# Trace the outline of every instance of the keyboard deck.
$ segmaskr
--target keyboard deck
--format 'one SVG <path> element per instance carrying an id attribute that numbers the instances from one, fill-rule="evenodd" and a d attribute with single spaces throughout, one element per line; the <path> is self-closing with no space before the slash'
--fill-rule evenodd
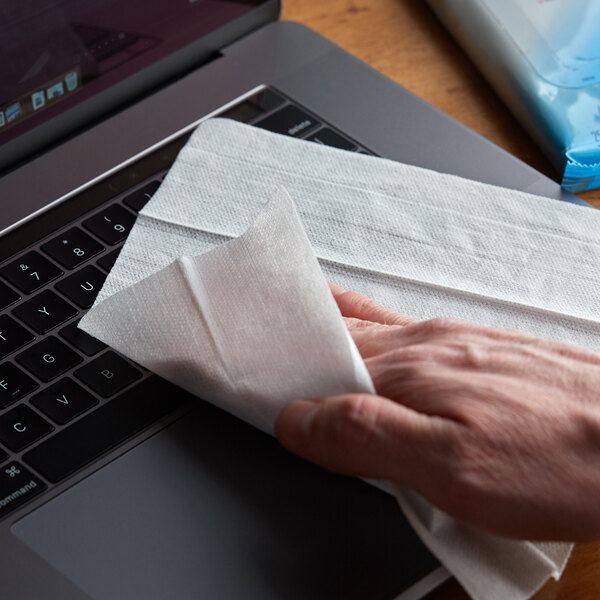
<path id="1" fill-rule="evenodd" d="M 138 172 L 158 162 L 159 168 L 126 190 L 95 201 L 94 208 L 0 262 L 0 518 L 80 470 L 186 403 L 186 393 L 172 393 L 176 388 L 143 369 L 77 328 L 78 321 L 92 305 L 140 211 L 158 188 L 176 153 L 191 134 L 186 134 L 169 145 L 175 149 L 170 156 L 159 148 L 162 160 L 152 160 L 153 155 L 139 160 Z M 313 114 L 272 89 L 265 88 L 218 115 L 245 122 L 276 132 L 351 151 L 369 152 Z"/>

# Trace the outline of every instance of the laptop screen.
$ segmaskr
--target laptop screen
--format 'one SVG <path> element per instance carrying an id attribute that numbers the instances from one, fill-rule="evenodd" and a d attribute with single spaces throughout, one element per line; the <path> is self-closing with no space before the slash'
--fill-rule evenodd
<path id="1" fill-rule="evenodd" d="M 197 40 L 246 14 L 265 0 L 2 0 L 0 6 L 0 147 L 62 114 L 124 81 L 149 71 L 152 66 L 184 49 Z M 146 90 L 158 82 L 147 80 Z M 144 85 L 139 85 L 134 93 L 144 91 Z M 195 65 L 187 63 L 187 69 Z"/>

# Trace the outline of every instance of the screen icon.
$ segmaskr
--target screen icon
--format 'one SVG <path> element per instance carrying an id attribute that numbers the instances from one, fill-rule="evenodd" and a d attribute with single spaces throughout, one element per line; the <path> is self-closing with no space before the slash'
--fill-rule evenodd
<path id="1" fill-rule="evenodd" d="M 34 110 L 37 110 L 45 105 L 45 96 L 44 91 L 39 91 L 34 93 L 33 93 L 31 97 L 32 105 Z"/>
<path id="2" fill-rule="evenodd" d="M 60 97 L 64 95 L 64 86 L 62 81 L 61 81 L 47 88 L 46 93 L 48 101 L 56 97 Z"/>
<path id="3" fill-rule="evenodd" d="M 78 75 L 77 71 L 73 71 L 66 74 L 65 80 L 67 91 L 71 92 L 77 88 L 78 84 Z"/>
<path id="4" fill-rule="evenodd" d="M 20 116 L 21 116 L 22 112 L 21 106 L 19 102 L 15 102 L 15 103 L 9 106 L 5 109 L 6 119 L 8 123 L 12 122 Z"/>
<path id="5" fill-rule="evenodd" d="M 4 126 L 5 124 L 5 119 L 4 114 L 1 110 L 0 113 L 0 127 Z"/>

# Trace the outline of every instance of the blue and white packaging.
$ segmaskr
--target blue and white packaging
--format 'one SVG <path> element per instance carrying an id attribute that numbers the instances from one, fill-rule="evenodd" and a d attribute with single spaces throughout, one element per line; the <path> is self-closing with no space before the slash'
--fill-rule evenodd
<path id="1" fill-rule="evenodd" d="M 428 0 L 432 8 L 549 158 L 561 175 L 563 187 L 574 192 L 600 187 L 600 0 Z"/>

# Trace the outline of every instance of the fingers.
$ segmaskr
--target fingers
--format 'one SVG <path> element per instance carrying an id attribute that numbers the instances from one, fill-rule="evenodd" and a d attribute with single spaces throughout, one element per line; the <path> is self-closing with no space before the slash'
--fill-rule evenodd
<path id="1" fill-rule="evenodd" d="M 281 411 L 275 426 L 276 435 L 282 444 L 293 452 L 324 467 L 344 474 L 390 480 L 417 488 L 421 487 L 420 480 L 428 470 L 427 457 L 434 456 L 436 445 L 433 441 L 435 429 L 442 423 L 381 397 L 368 394 L 351 394 L 320 399 L 304 400 L 291 403 Z"/>
<path id="2" fill-rule="evenodd" d="M 368 321 L 389 325 L 408 325 L 418 322 L 417 320 L 380 305 L 371 299 L 356 292 L 350 291 L 330 282 L 329 285 L 333 295 L 343 316 Z"/>

